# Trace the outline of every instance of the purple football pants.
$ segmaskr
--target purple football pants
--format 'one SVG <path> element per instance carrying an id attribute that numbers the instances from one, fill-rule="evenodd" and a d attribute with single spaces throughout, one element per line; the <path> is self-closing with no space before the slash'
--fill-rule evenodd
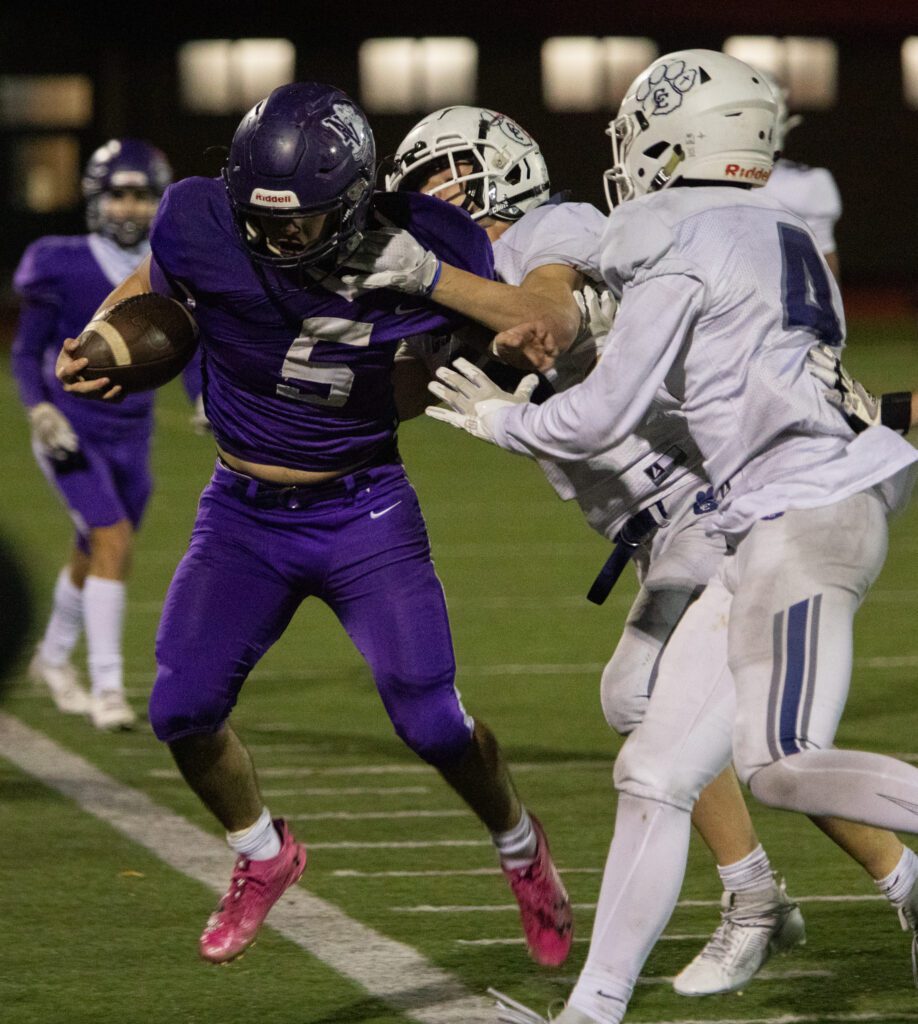
<path id="1" fill-rule="evenodd" d="M 332 609 L 369 666 L 395 731 L 410 748 L 431 764 L 446 764 L 458 758 L 469 744 L 473 722 L 464 710 L 454 684 L 455 664 L 443 590 L 432 565 L 426 529 L 415 493 L 400 465 L 382 465 L 309 488 L 268 488 L 219 464 L 203 494 L 189 547 L 176 572 L 167 595 L 156 643 L 158 672 L 150 701 L 150 719 L 158 739 L 169 742 L 188 735 L 215 732 L 228 717 L 249 672 L 285 629 L 302 599 L 315 595 Z"/>
<path id="2" fill-rule="evenodd" d="M 89 531 L 94 528 L 110 526 L 124 519 L 129 520 L 134 528 L 138 527 L 151 494 L 152 482 L 149 466 L 150 431 L 142 431 L 133 436 L 101 442 L 80 437 L 78 452 L 64 461 L 55 461 L 43 452 L 37 443 L 33 443 L 33 452 L 44 475 L 61 496 L 67 506 L 77 532 L 76 545 L 85 553 L 89 553 Z"/>

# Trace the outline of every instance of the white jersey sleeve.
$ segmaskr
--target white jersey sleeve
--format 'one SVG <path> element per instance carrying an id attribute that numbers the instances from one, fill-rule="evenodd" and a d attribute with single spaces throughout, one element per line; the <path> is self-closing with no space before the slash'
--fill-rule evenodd
<path id="1" fill-rule="evenodd" d="M 585 203 L 552 203 L 537 208 L 529 212 L 501 235 L 494 247 L 495 268 L 500 279 L 509 284 L 518 285 L 536 268 L 551 265 L 564 265 L 572 267 L 595 281 L 601 280 L 598 273 L 600 241 L 608 218 L 595 207 Z"/>
<path id="2" fill-rule="evenodd" d="M 615 289 L 627 287 L 614 326 L 597 366 L 582 384 L 553 398 L 540 407 L 516 406 L 500 413 L 493 424 L 498 444 L 513 451 L 560 461 L 581 460 L 620 443 L 641 423 L 690 333 L 704 303 L 706 286 L 702 272 L 674 247 L 671 229 L 643 203 L 620 207 L 610 218 L 601 242 L 600 265 L 605 280 Z"/>
<path id="3" fill-rule="evenodd" d="M 825 254 L 836 251 L 835 226 L 841 216 L 842 210 L 841 196 L 831 172 L 825 168 L 815 168 L 785 160 L 778 160 L 764 190 L 783 206 L 804 220 L 815 238 L 820 251 Z"/>

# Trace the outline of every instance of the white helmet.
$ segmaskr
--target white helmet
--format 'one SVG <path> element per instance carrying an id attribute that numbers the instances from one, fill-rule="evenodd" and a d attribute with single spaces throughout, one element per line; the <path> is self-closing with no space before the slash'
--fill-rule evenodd
<path id="1" fill-rule="evenodd" d="M 772 88 L 759 72 L 737 59 L 716 51 L 698 49 L 675 52 L 656 59 L 632 84 L 607 132 L 611 136 L 614 166 L 605 173 L 605 193 L 610 206 L 685 180 L 765 185 L 774 162 L 776 101 Z"/>
<path id="2" fill-rule="evenodd" d="M 476 220 L 487 215 L 503 221 L 516 221 L 527 210 L 546 202 L 550 187 L 547 168 L 536 141 L 514 121 L 500 113 L 482 107 L 454 106 L 436 111 L 418 123 L 403 140 L 395 153 L 393 173 L 386 175 L 387 191 L 416 191 L 432 175 L 448 168 L 452 176 L 429 193 L 434 194 L 457 183 L 463 186 L 466 196 L 462 205 Z M 469 173 L 460 173 L 459 162 L 472 164 Z"/>
<path id="3" fill-rule="evenodd" d="M 771 73 L 763 69 L 758 69 L 760 73 L 772 88 L 777 104 L 775 147 L 778 152 L 783 151 L 785 138 L 789 131 L 800 124 L 803 120 L 801 115 L 790 115 L 788 107 L 788 98 L 789 90 Z"/>

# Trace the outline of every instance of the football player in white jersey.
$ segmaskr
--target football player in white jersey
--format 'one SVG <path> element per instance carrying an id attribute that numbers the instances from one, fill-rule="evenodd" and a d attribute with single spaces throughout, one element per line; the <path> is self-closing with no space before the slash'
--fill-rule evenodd
<path id="1" fill-rule="evenodd" d="M 587 963 L 558 1024 L 615 1024 L 622 1019 L 640 968 L 671 914 L 683 879 L 691 809 L 700 791 L 733 757 L 743 781 L 768 805 L 910 832 L 918 831 L 918 770 L 889 757 L 831 747 L 850 679 L 852 617 L 886 556 L 886 515 L 905 501 L 918 453 L 882 426 L 856 436 L 828 405 L 803 364 L 814 337 L 838 346 L 845 336 L 839 293 L 803 221 L 748 189 L 767 180 L 773 157 L 774 100 L 770 88 L 750 67 L 714 51 L 686 51 L 656 60 L 634 83 L 612 128 L 615 165 L 606 177 L 621 203 L 603 235 L 599 263 L 604 279 L 623 299 L 618 321 L 601 359 L 583 383 L 534 407 L 499 389 L 474 367 L 440 371 L 436 395 L 453 406 L 431 414 L 510 450 L 564 462 L 583 460 L 627 438 L 659 394 L 681 406 L 721 504 L 713 524 L 728 546 L 720 568 L 677 625 L 659 665 L 654 696 L 616 762 L 617 818 Z M 505 333 L 501 342 L 527 345 L 537 363 L 548 366 L 557 344 L 552 325 L 529 324 Z M 688 689 L 683 684 L 684 666 L 703 659 L 720 668 Z M 889 894 L 914 929 L 913 885 Z M 895 888 L 901 872 L 895 869 L 884 882 Z M 440 268 L 425 266 L 421 277 L 433 279 Z M 521 1009 L 516 1020 L 539 1020 Z"/>
<path id="2" fill-rule="evenodd" d="M 806 222 L 823 256 L 837 279 L 839 275 L 839 260 L 834 233 L 836 224 L 842 213 L 841 197 L 833 175 L 827 168 L 806 166 L 779 155 L 775 162 L 770 176 L 764 188 L 771 197 Z M 773 89 L 778 109 L 776 123 L 776 150 L 783 155 L 786 135 L 803 120 L 799 115 L 791 115 L 788 110 L 787 91 L 772 75 L 759 69 L 761 74 Z"/>
<path id="3" fill-rule="evenodd" d="M 689 437 L 683 415 L 669 403 L 655 402 L 644 422 L 632 436 L 610 450 L 580 462 L 539 462 L 562 499 L 576 499 L 591 526 L 617 544 L 610 568 L 622 571 L 624 551 L 634 556 L 642 586 L 613 657 L 602 675 L 602 703 L 609 725 L 626 735 L 639 724 L 651 693 L 661 651 L 687 605 L 696 597 L 724 554 L 723 540 L 706 534 L 705 523 L 717 505 L 701 472 L 699 451 Z M 596 277 L 596 257 L 606 218 L 589 204 L 553 202 L 548 199 L 548 174 L 535 140 L 506 116 L 480 107 L 451 107 L 431 114 L 414 127 L 398 148 L 386 188 L 420 190 L 462 206 L 485 228 L 494 245 L 496 267 L 502 281 L 550 296 L 557 286 L 556 298 Z M 722 924 L 700 955 L 676 978 L 676 992 L 703 996 L 744 986 L 774 951 L 787 948 L 804 937 L 802 917 L 774 879 L 766 853 L 759 843 L 731 768 L 703 792 L 692 818 L 714 855 L 725 887 Z M 611 323 L 599 315 L 546 374 L 556 393 L 581 382 L 594 364 Z M 418 337 L 407 341 L 399 354 L 396 381 L 403 380 L 401 409 L 415 413 L 420 406 L 410 395 L 418 362 L 424 366 L 423 382 L 456 357 L 456 346 Z M 846 836 L 847 851 L 881 878 L 900 861 L 905 849 L 895 836 L 863 826 L 849 826 Z"/>

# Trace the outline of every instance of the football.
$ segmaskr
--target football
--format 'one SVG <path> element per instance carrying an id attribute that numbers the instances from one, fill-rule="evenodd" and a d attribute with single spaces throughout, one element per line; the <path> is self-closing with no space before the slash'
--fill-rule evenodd
<path id="1" fill-rule="evenodd" d="M 192 358 L 197 342 L 197 326 L 191 314 L 183 304 L 153 292 L 123 299 L 91 321 L 80 335 L 73 358 L 86 358 L 90 361 L 80 373 L 80 379 L 88 381 L 108 377 L 112 385 L 120 385 L 126 394 L 150 390 L 161 386 L 178 375 Z"/>

